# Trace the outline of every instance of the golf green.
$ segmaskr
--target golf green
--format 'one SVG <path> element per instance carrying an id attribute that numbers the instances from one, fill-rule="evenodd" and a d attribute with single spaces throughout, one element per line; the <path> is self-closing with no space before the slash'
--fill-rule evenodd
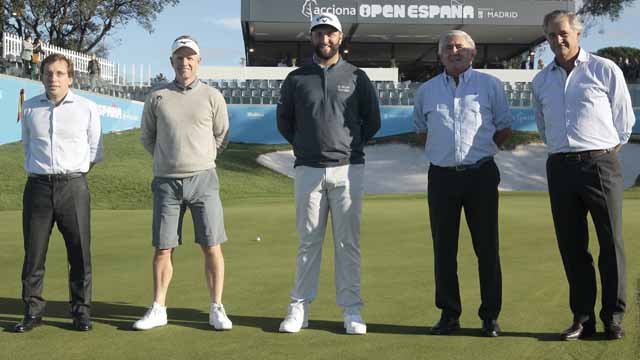
<path id="1" fill-rule="evenodd" d="M 20 211 L 0 211 L 0 261 L 3 270 L 0 274 L 0 344 L 0 359 L 286 359 L 536 359 L 638 359 L 640 355 L 638 297 L 640 243 L 634 237 L 640 235 L 640 198 L 628 195 L 624 204 L 624 223 L 628 276 L 628 310 L 624 324 L 627 337 L 618 341 L 605 341 L 598 323 L 598 335 L 592 340 L 560 342 L 557 334 L 571 323 L 568 304 L 568 288 L 554 236 L 547 194 L 502 194 L 500 202 L 501 252 L 503 275 L 503 309 L 499 320 L 503 331 L 500 337 L 492 339 L 480 337 L 477 309 L 480 300 L 476 262 L 466 224 L 462 224 L 458 261 L 463 309 L 461 331 L 452 336 L 430 336 L 427 331 L 440 316 L 434 302 L 433 257 L 425 195 L 372 196 L 365 199 L 362 229 L 362 294 L 365 301 L 363 316 L 369 326 L 366 336 L 343 335 L 341 312 L 335 303 L 331 230 L 327 232 L 318 298 L 311 306 L 309 328 L 297 334 L 277 333 L 279 323 L 285 314 L 289 290 L 292 284 L 297 245 L 292 197 L 279 195 L 275 198 L 241 199 L 225 202 L 225 218 L 229 241 L 223 246 L 226 263 L 224 303 L 235 328 L 227 332 L 216 332 L 208 324 L 208 297 L 205 288 L 202 255 L 194 244 L 190 219 L 186 219 L 185 242 L 174 254 L 174 275 L 168 297 L 169 326 L 144 332 L 131 331 L 131 324 L 142 315 L 152 299 L 150 227 L 150 210 L 94 210 L 92 214 L 92 245 L 94 280 L 93 301 L 94 331 L 81 334 L 72 330 L 69 319 L 66 254 L 61 236 L 54 230 L 49 249 L 44 296 L 49 300 L 44 325 L 26 334 L 11 334 L 10 329 L 21 317 L 20 274 L 23 255 Z M 595 260 L 599 254 L 593 228 L 591 247 Z"/>

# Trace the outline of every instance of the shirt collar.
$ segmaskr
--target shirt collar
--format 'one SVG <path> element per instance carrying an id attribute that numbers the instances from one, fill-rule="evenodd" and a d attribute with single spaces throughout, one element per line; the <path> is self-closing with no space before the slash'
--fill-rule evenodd
<path id="1" fill-rule="evenodd" d="M 466 83 L 471 79 L 473 72 L 472 66 L 471 65 L 469 68 L 459 75 L 459 83 Z M 443 77 L 446 85 L 450 82 L 453 82 L 454 80 L 453 76 L 448 75 L 445 69 L 443 72 Z"/>
<path id="2" fill-rule="evenodd" d="M 60 104 L 61 105 L 67 103 L 72 103 L 76 100 L 76 95 L 69 89 L 66 95 Z M 52 103 L 48 98 L 46 92 L 46 90 L 41 96 L 39 101 L 42 102 Z"/>
<path id="3" fill-rule="evenodd" d="M 322 69 L 330 69 L 341 64 L 344 61 L 341 56 L 339 56 L 338 61 L 334 64 L 327 67 L 318 63 L 316 55 L 314 53 L 312 60 L 313 58 L 313 62 Z"/>
<path id="4" fill-rule="evenodd" d="M 196 88 L 200 83 L 199 77 L 198 79 L 197 77 L 194 81 L 187 85 L 183 87 L 183 86 L 179 84 L 174 80 L 172 83 L 175 88 L 184 91 L 188 91 Z"/>
<path id="5" fill-rule="evenodd" d="M 588 61 L 590 56 L 589 52 L 586 51 L 581 48 L 580 47 L 578 55 L 575 61 L 574 62 L 574 66 L 577 66 L 576 67 L 581 63 L 586 62 Z M 555 60 L 555 57 L 554 59 L 551 63 L 551 70 L 556 70 L 562 68 Z"/>

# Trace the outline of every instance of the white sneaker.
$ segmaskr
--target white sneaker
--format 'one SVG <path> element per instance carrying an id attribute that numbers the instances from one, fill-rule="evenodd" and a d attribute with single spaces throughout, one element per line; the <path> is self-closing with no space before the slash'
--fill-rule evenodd
<path id="1" fill-rule="evenodd" d="M 138 320 L 133 324 L 133 328 L 137 330 L 148 330 L 156 327 L 163 326 L 167 324 L 167 320 L 166 307 L 160 305 L 155 302 L 146 312 L 142 318 Z"/>
<path id="2" fill-rule="evenodd" d="M 366 334 L 367 328 L 365 323 L 360 314 L 350 314 L 344 316 L 344 328 L 346 329 L 346 333 L 349 334 L 363 335 Z"/>
<path id="3" fill-rule="evenodd" d="M 210 309 L 209 324 L 217 330 L 228 330 L 232 329 L 232 323 L 225 313 L 225 310 L 222 304 L 212 303 Z"/>
<path id="4" fill-rule="evenodd" d="M 288 307 L 288 313 L 284 320 L 281 323 L 279 329 L 280 332 L 293 333 L 297 333 L 303 328 L 308 328 L 308 303 L 304 302 L 291 302 Z"/>

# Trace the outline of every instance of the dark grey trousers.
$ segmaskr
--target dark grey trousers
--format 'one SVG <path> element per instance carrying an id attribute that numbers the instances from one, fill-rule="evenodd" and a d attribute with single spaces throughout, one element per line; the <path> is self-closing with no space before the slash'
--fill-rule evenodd
<path id="1" fill-rule="evenodd" d="M 494 161 L 490 161 L 477 168 L 459 172 L 431 165 L 428 174 L 428 196 L 429 212 L 434 249 L 434 256 L 436 291 L 436 306 L 442 310 L 442 315 L 451 318 L 458 318 L 462 310 L 457 272 L 457 256 L 461 211 L 464 207 L 465 216 L 470 230 L 474 250 L 478 260 L 478 269 L 480 281 L 481 303 L 478 312 L 479 317 L 486 320 L 497 319 L 501 308 L 502 296 L 502 285 L 499 252 L 498 217 L 498 185 L 500 181 L 499 171 Z"/>
<path id="2" fill-rule="evenodd" d="M 587 213 L 590 213 L 595 226 L 600 249 L 598 264 L 602 285 L 602 306 L 600 317 L 603 322 L 608 323 L 621 321 L 626 307 L 626 277 L 624 247 L 622 236 L 622 195 L 624 186 L 620 163 L 617 154 L 612 152 L 587 160 L 570 160 L 560 156 L 550 156 L 547 162 L 547 171 L 550 199 L 557 240 L 570 290 L 570 306 L 576 321 L 595 321 L 594 309 L 597 295 L 596 276 L 592 256 L 588 249 L 589 237 L 588 232 Z"/>
<path id="3" fill-rule="evenodd" d="M 25 306 L 25 315 L 39 316 L 43 314 L 46 303 L 42 295 L 45 270 L 45 261 L 50 237 L 54 222 L 62 234 L 66 245 L 69 268 L 69 284 L 71 311 L 73 315 L 89 315 L 92 287 L 90 245 L 90 196 L 85 176 L 68 179 L 29 178 L 26 184 L 23 197 L 23 229 L 25 254 L 22 272 L 22 296 Z"/>

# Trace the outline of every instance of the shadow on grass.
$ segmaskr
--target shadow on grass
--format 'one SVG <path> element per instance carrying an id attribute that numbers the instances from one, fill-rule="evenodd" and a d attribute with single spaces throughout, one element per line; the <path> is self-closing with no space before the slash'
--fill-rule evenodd
<path id="1" fill-rule="evenodd" d="M 124 303 L 92 302 L 91 317 L 93 322 L 112 326 L 119 330 L 126 331 L 133 331 L 132 324 L 144 314 L 147 308 Z M 181 308 L 168 308 L 168 314 L 169 322 L 173 325 L 189 327 L 204 330 L 212 329 L 208 323 L 208 314 L 198 310 Z M 67 330 L 72 330 L 70 310 L 69 303 L 60 301 L 47 301 L 44 317 L 44 324 Z M 11 331 L 16 322 L 22 319 L 24 308 L 22 300 L 13 298 L 0 298 L 0 327 L 6 331 Z M 69 321 L 60 321 L 52 318 L 69 318 Z"/>
<path id="2" fill-rule="evenodd" d="M 122 331 L 133 331 L 132 324 L 143 315 L 147 308 L 124 303 L 92 302 L 92 322 L 108 325 Z M 193 309 L 179 308 L 168 308 L 168 315 L 169 323 L 174 326 L 182 326 L 211 332 L 212 328 L 208 323 L 208 313 Z M 44 325 L 52 326 L 72 331 L 71 317 L 69 311 L 69 303 L 61 301 L 48 301 L 45 312 Z M 0 328 L 7 332 L 11 332 L 16 322 L 20 321 L 23 315 L 23 303 L 21 299 L 0 297 Z M 234 325 L 257 328 L 269 333 L 277 333 L 282 318 L 277 317 L 251 316 L 228 314 Z M 374 323 L 367 323 L 367 329 L 369 334 L 429 335 L 431 327 Z M 311 319 L 309 323 L 309 329 L 324 331 L 340 335 L 346 334 L 341 321 L 315 320 Z M 502 331 L 500 337 L 521 337 L 532 338 L 542 341 L 559 341 L 559 333 L 519 332 Z M 480 329 L 475 328 L 463 328 L 447 336 L 483 337 Z M 604 335 L 598 334 L 592 340 L 604 339 Z M 68 317 L 68 321 L 60 320 Z"/>

